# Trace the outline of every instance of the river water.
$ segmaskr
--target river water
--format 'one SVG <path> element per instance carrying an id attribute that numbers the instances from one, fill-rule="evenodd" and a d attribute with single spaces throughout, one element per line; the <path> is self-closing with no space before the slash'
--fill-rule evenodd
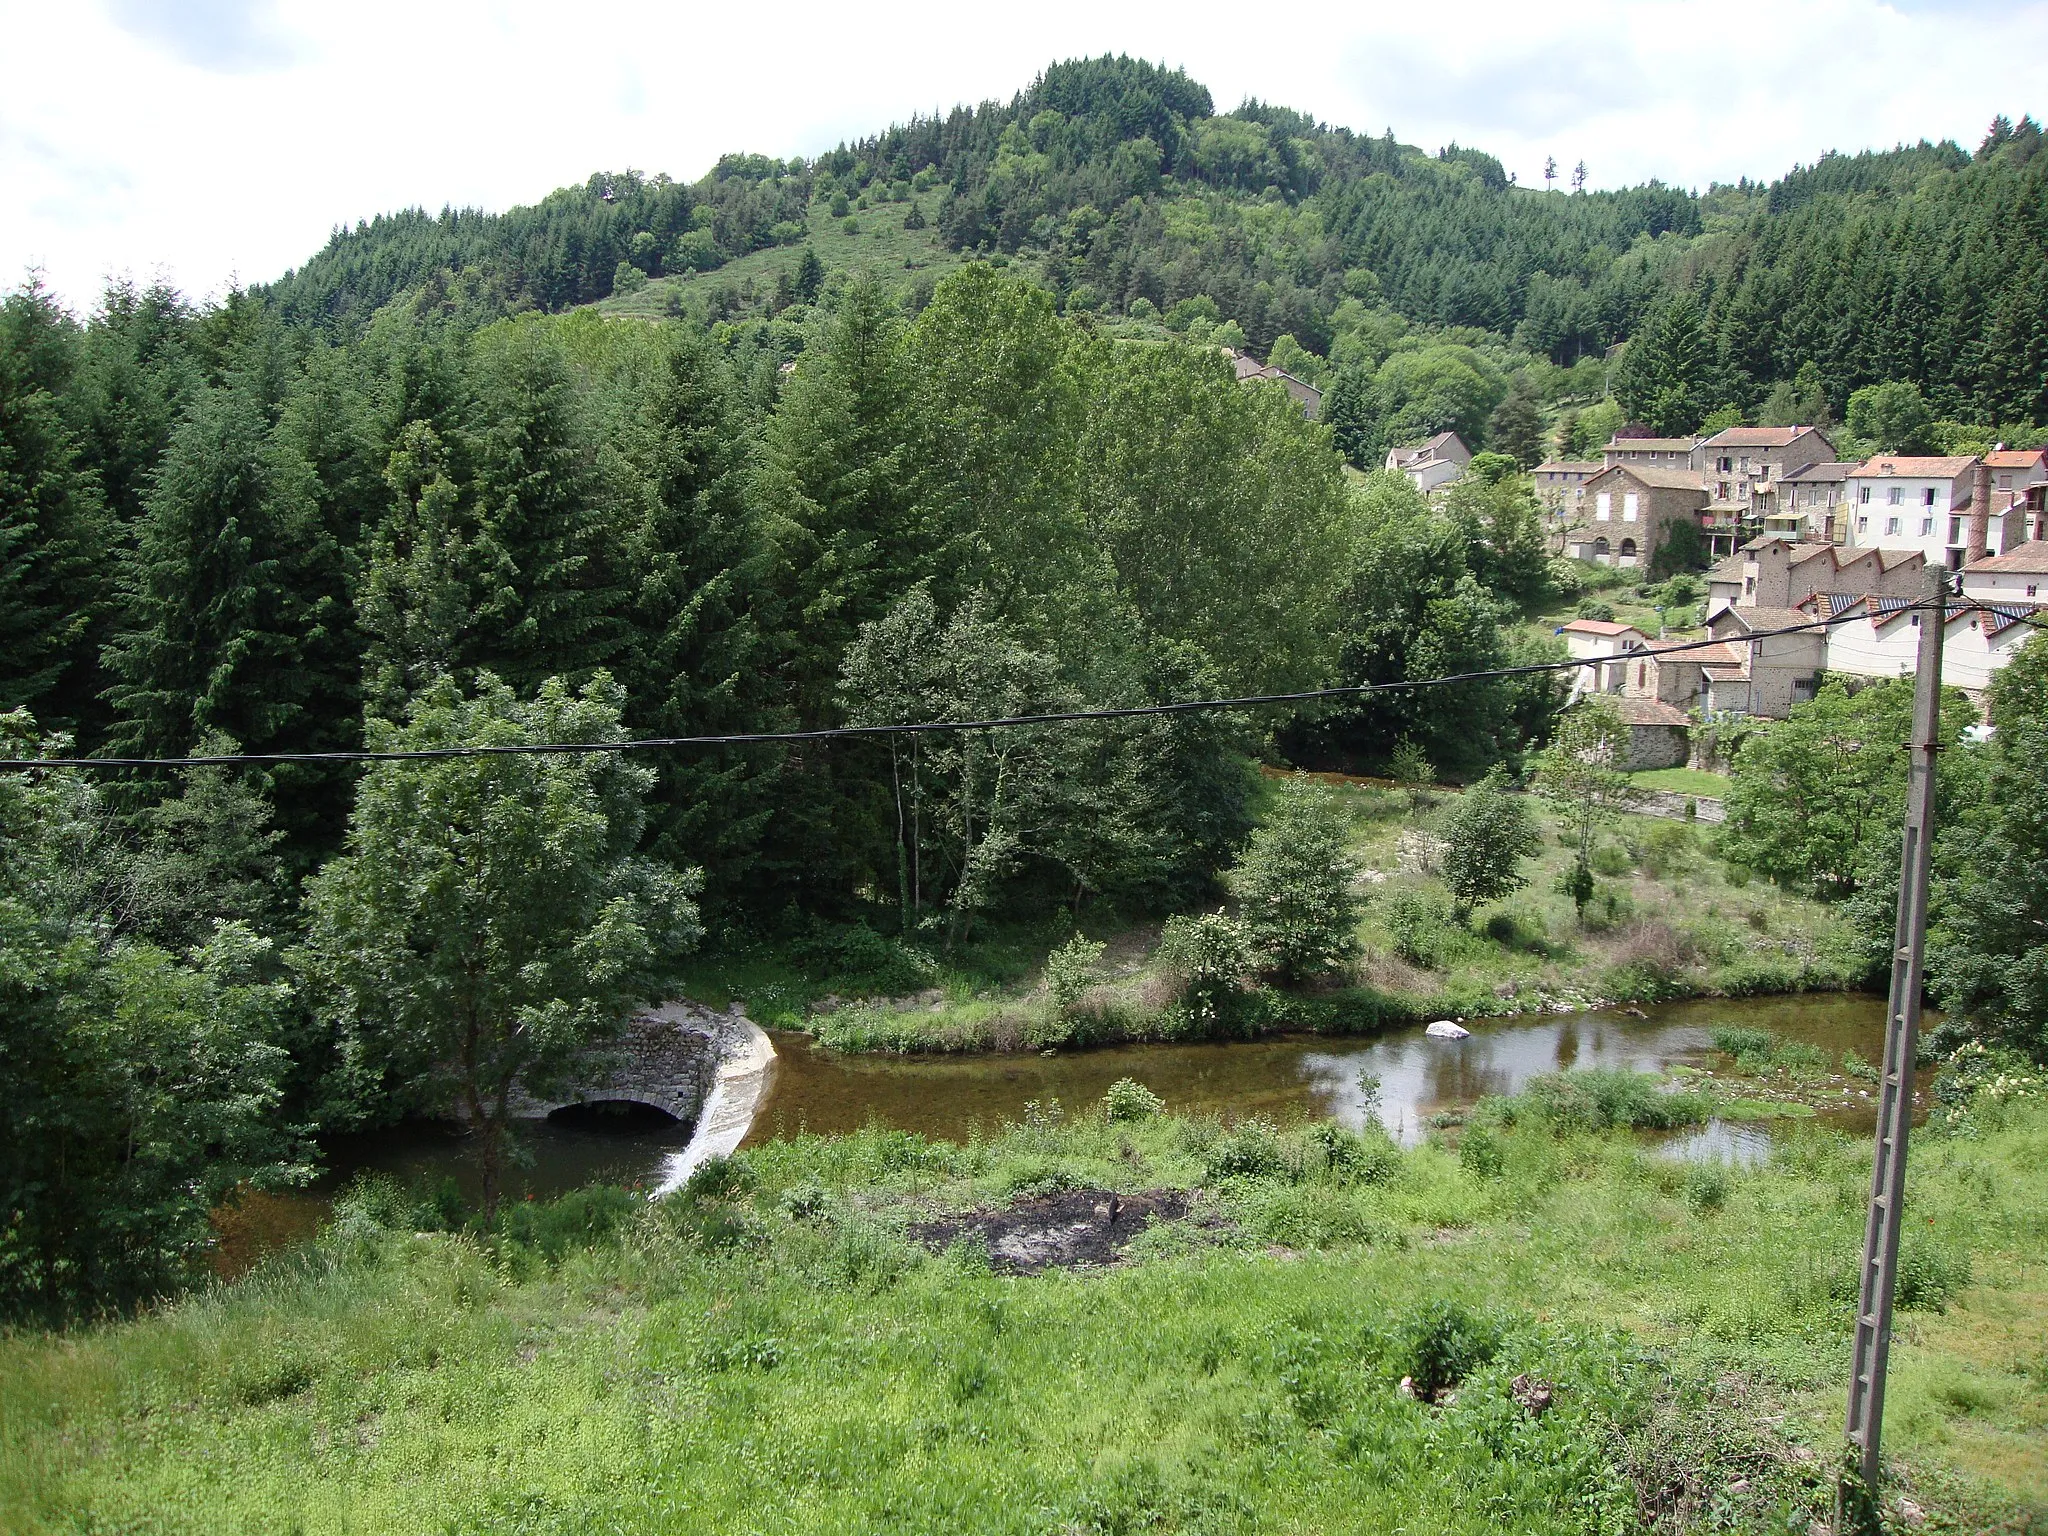
<path id="1" fill-rule="evenodd" d="M 1377 1118 L 1407 1145 L 1423 1139 L 1432 1116 L 1468 1106 L 1484 1095 L 1513 1093 L 1542 1072 L 1600 1067 L 1652 1072 L 1683 1065 L 1712 1069 L 1711 1032 L 1722 1025 L 1758 1028 L 1821 1048 L 1834 1067 L 1851 1048 L 1870 1061 L 1881 1058 L 1883 1000 L 1864 995 L 1814 994 L 1792 997 L 1686 1002 L 1631 1013 L 1611 1011 L 1472 1022 L 1470 1038 L 1454 1042 L 1427 1038 L 1419 1027 L 1365 1039 L 1293 1037 L 1247 1042 L 1131 1046 L 1033 1056 L 920 1057 L 844 1056 L 817 1048 L 806 1034 L 775 1032 L 775 1072 L 744 1145 L 785 1134 L 846 1132 L 873 1123 L 954 1140 L 1022 1118 L 1027 1103 L 1057 1100 L 1070 1113 L 1088 1109 L 1118 1078 L 1135 1077 L 1179 1111 L 1281 1119 L 1323 1115 L 1362 1129 L 1368 1113 L 1361 1075 L 1378 1078 Z M 472 1201 L 479 1189 L 470 1144 L 459 1126 L 427 1124 L 333 1140 L 326 1148 L 329 1172 L 309 1191 L 252 1196 L 222 1216 L 221 1268 L 236 1272 L 257 1255 L 312 1232 L 336 1191 L 361 1172 L 381 1173 L 413 1186 L 451 1180 Z M 506 1178 L 510 1198 L 550 1196 L 598 1181 L 651 1187 L 668 1161 L 687 1147 L 692 1128 L 647 1112 L 524 1125 L 515 1141 L 518 1162 Z M 1672 1156 L 1752 1161 L 1769 1152 L 1769 1124 L 1717 1122 L 1664 1142 Z M 1858 1084 L 1819 1117 L 1840 1130 L 1869 1134 L 1875 1109 Z"/>

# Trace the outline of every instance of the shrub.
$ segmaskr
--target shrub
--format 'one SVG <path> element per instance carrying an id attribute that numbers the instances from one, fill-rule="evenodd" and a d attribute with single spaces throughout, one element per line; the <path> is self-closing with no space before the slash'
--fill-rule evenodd
<path id="1" fill-rule="evenodd" d="M 1466 1126 L 1461 1136 L 1459 1146 L 1459 1165 L 1467 1172 L 1478 1178 L 1491 1179 L 1500 1177 L 1505 1169 L 1499 1138 L 1489 1127 L 1480 1124 Z"/>
<path id="2" fill-rule="evenodd" d="M 1347 846 L 1347 825 L 1332 795 L 1309 779 L 1295 778 L 1285 783 L 1275 810 L 1256 831 L 1228 877 L 1240 900 L 1243 923 L 1262 970 L 1284 982 L 1302 982 L 1343 970 L 1355 953 L 1358 899 L 1352 890 L 1353 865 Z"/>
<path id="3" fill-rule="evenodd" d="M 1540 1075 L 1530 1079 L 1521 1096 L 1502 1105 L 1503 1117 L 1512 1120 L 1524 1113 L 1556 1133 L 1605 1130 L 1610 1128 L 1669 1129 L 1704 1123 L 1714 1108 L 1711 1098 L 1701 1093 L 1664 1091 L 1657 1078 L 1624 1070 L 1596 1069 Z"/>
<path id="4" fill-rule="evenodd" d="M 1166 922 L 1156 956 L 1162 966 L 1181 982 L 1182 998 L 1194 1020 L 1213 1023 L 1222 1008 L 1245 987 L 1258 964 L 1248 927 L 1220 910 L 1197 917 L 1177 915 Z"/>
<path id="5" fill-rule="evenodd" d="M 1277 1129 L 1268 1121 L 1254 1117 L 1241 1122 L 1209 1146 L 1205 1158 L 1205 1178 L 1211 1182 L 1238 1177 L 1276 1177 L 1287 1173 L 1286 1161 Z"/>
<path id="6" fill-rule="evenodd" d="M 1614 610 L 1610 604 L 1593 598 L 1582 598 L 1576 603 L 1574 611 L 1576 618 L 1598 622 L 1614 622 Z"/>
<path id="7" fill-rule="evenodd" d="M 1632 872 L 1634 865 L 1627 849 L 1617 842 L 1603 840 L 1592 849 L 1590 857 L 1590 866 L 1596 874 L 1613 878 L 1625 876 Z"/>
<path id="8" fill-rule="evenodd" d="M 1450 958 L 1454 947 L 1448 908 L 1422 891 L 1404 888 L 1391 891 L 1379 904 L 1381 921 L 1401 958 L 1426 969 L 1440 969 Z"/>
<path id="9" fill-rule="evenodd" d="M 1397 784 L 1404 787 L 1426 787 L 1434 782 L 1434 770 L 1425 749 L 1411 737 L 1404 737 L 1396 745 L 1388 757 L 1388 776 Z"/>
<path id="10" fill-rule="evenodd" d="M 1401 1168 L 1401 1151 L 1377 1124 L 1370 1124 L 1365 1133 L 1356 1133 L 1331 1121 L 1322 1121 L 1309 1128 L 1304 1139 L 1319 1154 L 1324 1174 L 1336 1182 L 1348 1185 L 1374 1185 L 1389 1182 Z"/>
<path id="11" fill-rule="evenodd" d="M 1730 1180 L 1726 1168 L 1718 1162 L 1697 1162 L 1688 1167 L 1684 1182 L 1684 1197 L 1688 1206 L 1695 1211 L 1718 1210 L 1725 1202 L 1730 1186 Z"/>
<path id="12" fill-rule="evenodd" d="M 1105 944 L 1077 935 L 1050 953 L 1045 966 L 1045 986 L 1054 1010 L 1062 1016 L 1070 1016 L 1082 997 L 1098 978 L 1098 967 L 1106 948 Z"/>
<path id="13" fill-rule="evenodd" d="M 1692 867 L 1699 848 L 1692 828 L 1683 822 L 1660 822 L 1645 833 L 1638 851 L 1638 861 L 1645 872 L 1653 878 L 1662 879 Z"/>
<path id="14" fill-rule="evenodd" d="M 1444 816 L 1439 830 L 1444 843 L 1442 859 L 1443 875 L 1452 897 L 1454 919 L 1463 924 L 1475 906 L 1500 899 L 1527 884 L 1521 870 L 1522 861 L 1540 849 L 1540 836 L 1526 798 L 1508 793 L 1504 771 L 1497 766 L 1478 784 L 1467 790 Z"/>
<path id="15" fill-rule="evenodd" d="M 626 1189 L 613 1186 L 595 1186 L 548 1201 L 519 1202 L 503 1208 L 499 1229 L 504 1239 L 539 1252 L 552 1261 L 574 1248 L 586 1247 L 609 1240 L 642 1206 L 642 1201 Z"/>
<path id="16" fill-rule="evenodd" d="M 1429 1401 L 1462 1382 L 1472 1371 L 1490 1362 L 1500 1352 L 1503 1330 L 1497 1321 L 1472 1311 L 1453 1299 L 1437 1298 L 1428 1302 L 1399 1328 L 1394 1363 L 1409 1380 L 1417 1397 Z"/>
<path id="17" fill-rule="evenodd" d="M 1126 1077 L 1114 1082 L 1105 1093 L 1103 1101 L 1105 1117 L 1112 1122 L 1126 1122 L 1143 1120 L 1159 1113 L 1164 1107 L 1164 1101 L 1147 1087 L 1133 1078 Z"/>
<path id="18" fill-rule="evenodd" d="M 616 267 L 612 292 L 619 295 L 630 294 L 645 288 L 648 280 L 646 274 L 639 268 L 627 261 L 621 260 Z"/>

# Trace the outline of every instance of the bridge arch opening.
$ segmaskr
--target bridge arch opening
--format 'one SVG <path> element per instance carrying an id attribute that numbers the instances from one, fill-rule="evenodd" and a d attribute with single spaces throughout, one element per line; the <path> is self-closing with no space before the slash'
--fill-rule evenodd
<path id="1" fill-rule="evenodd" d="M 683 1123 L 679 1118 L 658 1106 L 637 1100 L 625 1099 L 587 1100 L 558 1107 L 545 1116 L 548 1124 L 562 1129 L 608 1135 L 637 1136 L 666 1131 Z"/>

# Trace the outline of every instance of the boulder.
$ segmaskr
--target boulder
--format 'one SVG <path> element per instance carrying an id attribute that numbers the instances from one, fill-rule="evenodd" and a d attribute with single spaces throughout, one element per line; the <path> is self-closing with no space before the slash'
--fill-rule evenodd
<path id="1" fill-rule="evenodd" d="M 1426 1025 L 1425 1035 L 1432 1038 L 1456 1040 L 1467 1038 L 1471 1032 L 1458 1024 L 1449 1020 L 1438 1020 Z"/>

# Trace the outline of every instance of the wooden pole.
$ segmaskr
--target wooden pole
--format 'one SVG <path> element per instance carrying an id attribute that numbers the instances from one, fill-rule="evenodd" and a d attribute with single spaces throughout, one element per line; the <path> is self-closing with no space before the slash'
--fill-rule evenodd
<path id="1" fill-rule="evenodd" d="M 1859 1458 L 1860 1488 L 1845 1474 L 1837 1501 L 1837 1530 L 1863 1523 L 1880 1496 L 1880 1440 L 1896 1279 L 1921 1001 L 1940 713 L 1940 677 L 1949 573 L 1938 564 L 1928 571 L 1917 667 L 1904 839 L 1871 1195 L 1861 1269 L 1846 1433 Z"/>

